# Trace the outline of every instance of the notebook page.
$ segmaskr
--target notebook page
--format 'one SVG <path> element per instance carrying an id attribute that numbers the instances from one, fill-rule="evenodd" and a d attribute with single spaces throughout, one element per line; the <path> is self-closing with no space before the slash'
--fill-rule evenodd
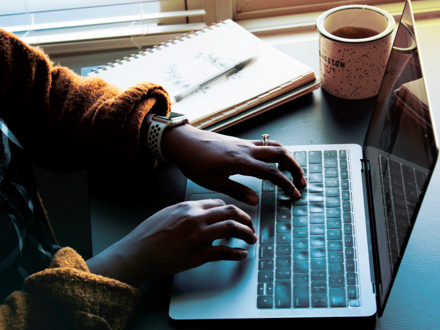
<path id="1" fill-rule="evenodd" d="M 309 67 L 290 57 L 259 39 L 231 20 L 227 20 L 197 32 L 188 35 L 160 46 L 156 49 L 121 62 L 89 75 L 99 76 L 124 89 L 128 88 L 137 83 L 147 81 L 159 83 L 169 92 L 173 102 L 172 111 L 186 114 L 193 124 L 203 121 L 203 119 L 221 111 L 227 111 L 236 105 L 244 103 L 283 85 L 283 90 L 287 91 L 306 82 L 303 77 L 307 76 L 308 81 L 314 79 L 314 73 Z M 195 85 L 228 67 L 253 56 L 257 59 L 242 70 L 176 102 L 173 97 L 191 86 Z"/>

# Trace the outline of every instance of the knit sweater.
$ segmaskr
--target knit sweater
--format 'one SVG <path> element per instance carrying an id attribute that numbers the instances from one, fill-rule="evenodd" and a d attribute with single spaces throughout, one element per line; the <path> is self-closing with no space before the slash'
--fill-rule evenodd
<path id="1" fill-rule="evenodd" d="M 155 159 L 141 147 L 140 140 L 142 123 L 148 112 L 166 115 L 170 110 L 169 96 L 162 87 L 151 83 L 142 83 L 124 91 L 98 78 L 80 77 L 67 68 L 53 65 L 41 50 L 28 46 L 14 36 L 0 29 L 0 117 L 19 140 L 30 161 L 52 170 L 67 171 L 88 168 L 109 168 L 122 174 L 132 174 L 153 167 L 156 163 Z M 0 329 L 15 329 L 28 328 L 37 329 L 92 328 L 115 329 L 124 328 L 135 309 L 139 295 L 137 289 L 115 280 L 90 273 L 82 257 L 70 248 L 63 248 L 56 253 L 49 267 L 27 277 L 23 285 L 23 290 L 11 293 L 0 307 Z M 44 217 L 38 221 L 48 220 Z M 32 202 L 38 204 L 38 199 Z"/>

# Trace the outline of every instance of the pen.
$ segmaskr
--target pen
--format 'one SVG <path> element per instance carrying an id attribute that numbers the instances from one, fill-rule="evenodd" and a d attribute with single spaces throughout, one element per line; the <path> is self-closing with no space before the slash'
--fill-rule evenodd
<path id="1" fill-rule="evenodd" d="M 233 74 L 238 72 L 253 61 L 256 57 L 251 57 L 232 66 L 228 67 L 222 71 L 193 86 L 192 86 L 180 93 L 174 97 L 175 101 L 177 102 L 181 100 L 185 97 L 197 91 L 202 89 L 211 84 L 222 78 Z"/>

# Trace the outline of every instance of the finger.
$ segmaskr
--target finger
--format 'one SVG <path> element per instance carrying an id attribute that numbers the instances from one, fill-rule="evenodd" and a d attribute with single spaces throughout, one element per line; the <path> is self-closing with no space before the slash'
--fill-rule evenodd
<path id="1" fill-rule="evenodd" d="M 259 196 L 255 191 L 244 185 L 236 182 L 224 176 L 218 175 L 212 175 L 210 183 L 205 184 L 206 188 L 214 190 L 225 194 L 247 204 L 252 205 L 256 205 L 259 200 Z M 246 174 L 244 173 L 235 173 L 238 174 Z"/>
<path id="2" fill-rule="evenodd" d="M 263 140 L 253 140 L 249 141 L 251 142 L 257 146 L 281 146 L 283 145 L 279 142 L 275 140 L 268 140 L 266 141 L 267 145 L 263 145 Z"/>
<path id="3" fill-rule="evenodd" d="M 213 225 L 218 223 L 222 223 L 225 221 L 232 221 L 247 227 L 253 233 L 255 232 L 255 228 L 252 221 L 251 217 L 246 213 L 239 208 L 233 205 L 229 204 L 230 205 L 221 206 L 214 209 L 214 208 L 207 211 L 206 224 L 209 225 Z"/>
<path id="4" fill-rule="evenodd" d="M 213 208 L 219 207 L 221 206 L 225 206 L 226 204 L 222 199 L 218 199 L 217 198 L 213 199 L 205 199 L 193 201 L 190 201 L 196 204 L 199 204 L 202 209 L 207 210 Z"/>
<path id="5" fill-rule="evenodd" d="M 280 168 L 284 171 L 291 173 L 294 184 L 298 187 L 303 187 L 307 184 L 306 180 L 304 176 L 304 172 L 302 168 L 297 161 L 290 152 L 279 143 L 275 141 L 273 147 L 270 146 L 261 148 L 257 148 L 254 152 L 253 156 L 257 159 L 262 161 L 274 163 L 278 163 Z"/>
<path id="6" fill-rule="evenodd" d="M 244 165 L 237 174 L 239 174 L 256 177 L 261 179 L 270 181 L 282 189 L 293 198 L 299 198 L 301 195 L 299 191 L 296 187 L 293 181 L 291 176 L 287 177 L 278 167 L 276 164 L 263 161 L 255 159 L 249 159 L 245 167 Z M 230 181 L 232 182 L 229 189 L 233 189 L 233 183 L 231 179 Z"/>
<path id="7" fill-rule="evenodd" d="M 252 245 L 256 243 L 257 238 L 254 232 L 249 227 L 242 224 L 236 221 L 232 220 L 227 220 L 213 224 L 207 228 L 205 235 L 207 241 L 211 242 L 218 239 L 233 238 L 240 239 L 247 243 Z"/>
<path id="8" fill-rule="evenodd" d="M 203 258 L 205 262 L 210 262 L 223 260 L 238 261 L 245 259 L 248 255 L 248 251 L 244 249 L 238 248 L 233 248 L 225 246 L 209 246 L 204 252 Z"/>

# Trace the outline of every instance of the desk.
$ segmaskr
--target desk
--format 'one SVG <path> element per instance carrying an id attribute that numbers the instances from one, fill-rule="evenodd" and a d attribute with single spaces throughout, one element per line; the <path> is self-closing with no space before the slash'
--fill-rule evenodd
<path id="1" fill-rule="evenodd" d="M 440 192 L 440 169 L 434 172 L 432 181 L 411 238 L 386 309 L 383 317 L 377 321 L 376 329 L 411 328 L 440 328 L 440 312 L 435 299 L 440 297 L 440 285 L 436 274 L 440 274 L 440 242 L 439 237 L 440 227 L 436 197 Z M 285 144 L 356 143 L 362 144 L 373 106 L 373 100 L 342 102 L 326 94 L 320 89 L 311 94 L 228 129 L 224 133 L 247 139 L 260 139 L 261 133 L 269 133 L 271 137 Z M 117 202 L 102 197 L 92 186 L 91 195 L 91 210 L 93 245 L 93 252 L 97 253 L 123 236 L 144 219 L 165 206 L 182 201 L 185 187 L 185 179 L 175 167 L 168 165 L 156 172 L 153 180 L 161 182 L 160 189 L 153 194 L 146 191 L 138 194 L 128 202 Z M 175 325 L 168 319 L 168 307 L 171 288 L 171 278 L 165 278 L 160 280 L 148 282 L 143 286 L 144 295 L 136 315 L 131 328 L 172 329 Z M 429 26 L 430 21 L 423 21 L 418 28 L 425 68 L 435 121 L 440 124 L 440 74 L 437 59 L 439 47 L 430 42 L 435 34 L 433 28 L 440 34 L 440 21 L 434 26 Z M 311 34 L 300 39 L 293 39 L 287 43 L 276 45 L 282 50 L 309 65 L 318 72 L 318 58 L 309 54 L 318 54 L 316 34 Z M 295 326 L 295 320 L 290 320 L 289 326 Z"/>

